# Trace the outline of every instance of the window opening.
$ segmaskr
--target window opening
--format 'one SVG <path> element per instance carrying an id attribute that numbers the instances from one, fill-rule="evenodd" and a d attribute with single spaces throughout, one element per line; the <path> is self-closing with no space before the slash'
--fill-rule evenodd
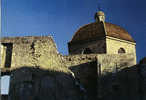
<path id="1" fill-rule="evenodd" d="M 13 44 L 11 43 L 2 43 L 2 44 L 4 47 L 4 52 L 2 53 L 5 53 L 5 58 L 4 61 L 5 59 L 4 66 L 6 68 L 10 68 L 11 66 L 12 54 Z"/>
<path id="2" fill-rule="evenodd" d="M 124 48 L 120 48 L 118 51 L 118 53 L 126 53 L 125 49 Z"/>

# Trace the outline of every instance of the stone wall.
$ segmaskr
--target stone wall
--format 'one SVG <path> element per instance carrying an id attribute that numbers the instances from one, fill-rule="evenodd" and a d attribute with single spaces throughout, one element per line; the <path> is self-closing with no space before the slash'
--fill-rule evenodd
<path id="1" fill-rule="evenodd" d="M 116 70 L 120 70 L 124 68 L 130 67 L 136 64 L 135 59 L 135 55 L 133 54 L 102 54 L 97 56 L 98 62 L 100 64 L 101 68 L 101 73 L 104 74 L 113 72 L 113 74 Z"/>
<path id="2" fill-rule="evenodd" d="M 101 98 L 104 100 L 118 100 L 116 99 L 121 100 L 141 100 L 140 97 L 140 93 L 139 91 L 140 87 L 139 76 L 138 71 L 136 66 L 130 66 L 132 67 L 121 69 L 122 70 L 115 72 L 117 73 L 109 73 L 104 75 L 100 77 L 99 82 L 100 89 L 99 92 L 100 93 L 99 96 Z"/>
<path id="3" fill-rule="evenodd" d="M 102 98 L 102 100 L 134 100 L 145 100 L 146 98 L 146 90 L 145 79 L 144 73 L 146 74 L 144 69 L 145 65 L 137 64 L 138 65 L 128 67 L 126 68 L 120 69 L 122 70 L 117 70 L 117 72 L 113 73 L 108 73 L 103 75 L 98 79 L 98 83 L 100 87 L 98 91 L 100 99 Z"/>
<path id="4" fill-rule="evenodd" d="M 123 68 L 125 68 L 135 65 L 135 55 L 133 54 L 90 54 L 86 55 L 83 54 L 79 55 L 74 55 L 64 56 L 64 60 L 66 61 L 64 61 L 67 67 L 74 66 L 86 63 L 91 62 L 95 60 L 97 60 L 97 63 L 101 66 L 101 70 L 102 74 L 110 72 L 113 72 L 116 66 L 117 66 L 119 70 Z"/>
<path id="5" fill-rule="evenodd" d="M 76 86 L 74 77 L 72 75 L 69 71 L 68 69 L 62 68 L 62 71 L 61 71 L 57 69 L 53 70 L 47 69 L 49 70 L 38 68 L 34 68 L 30 66 L 24 66 L 20 68 L 18 68 L 16 69 L 11 71 L 11 82 L 9 96 L 10 100 L 29 100 L 27 99 L 34 100 L 73 100 L 82 100 L 83 96 L 80 91 L 80 88 Z M 68 71 L 68 72 L 66 71 L 67 69 Z"/>
<path id="6" fill-rule="evenodd" d="M 93 93 L 97 93 L 96 96 L 96 97 L 100 97 L 99 98 L 104 96 L 108 94 L 109 96 L 111 89 L 112 85 L 116 82 L 112 83 L 112 79 L 111 79 L 113 74 L 116 73 L 117 73 L 134 65 L 135 65 L 134 54 L 112 54 L 106 55 L 108 54 L 90 54 L 88 55 L 74 55 L 64 56 L 64 58 L 66 66 L 74 72 L 76 77 L 79 78 L 79 79 L 85 88 L 89 93 L 89 90 L 93 88 L 94 87 L 95 90 L 95 87 L 97 91 Z M 120 73 L 120 76 L 124 78 L 125 78 L 124 80 L 127 81 L 126 78 L 128 78 L 124 75 Z M 96 61 L 96 65 L 95 63 L 93 64 L 94 61 Z M 131 76 L 129 79 L 131 80 Z M 120 79 L 118 82 L 120 83 Z M 111 96 L 114 97 L 114 96 L 115 95 Z M 124 73 L 127 74 L 129 73 Z M 87 86 L 88 83 L 88 88 Z M 89 87 L 92 86 L 93 86 L 93 87 Z M 124 85 L 123 87 L 125 88 Z M 91 96 L 94 97 L 95 97 L 95 96 Z M 109 97 L 108 95 L 107 98 Z M 123 79 L 122 81 L 123 83 Z M 106 98 L 105 100 L 107 100 Z M 124 84 L 125 86 L 125 83 Z M 90 95 L 89 96 L 90 98 Z"/>
<path id="7" fill-rule="evenodd" d="M 53 40 L 50 36 L 48 36 L 43 37 L 23 37 L 7 38 L 3 38 L 1 41 L 2 45 L 5 49 L 2 48 L 2 52 L 5 56 L 2 56 L 2 62 L 7 62 L 6 61 L 5 57 L 7 53 L 6 52 L 6 48 L 10 47 L 5 47 L 5 44 L 10 44 L 10 42 L 13 46 L 12 47 L 12 57 L 11 61 L 9 60 L 11 63 L 10 69 L 17 68 L 23 66 L 39 66 L 43 68 L 44 68 L 48 69 L 46 68 L 53 69 L 54 67 L 58 67 L 59 68 L 58 69 L 63 66 L 64 66 L 61 59 L 62 57 L 58 52 L 56 48 L 56 46 Z M 1 68 L 5 68 L 5 67 L 4 63 L 1 66 Z M 57 66 L 61 66 L 59 67 Z"/>
<path id="8" fill-rule="evenodd" d="M 72 66 L 74 66 L 82 64 L 89 62 L 93 62 L 91 61 L 96 60 L 96 56 L 98 55 L 94 54 L 90 54 L 86 55 L 84 54 L 80 54 L 78 55 L 73 55 L 63 56 L 64 63 L 65 63 L 68 68 Z"/>
<path id="9" fill-rule="evenodd" d="M 139 65 L 135 66 L 135 55 L 133 54 L 99 54 L 97 55 L 91 54 L 89 55 L 74 55 L 66 56 L 64 57 L 66 66 L 74 72 L 77 78 L 78 77 L 81 81 L 81 82 L 85 88 L 86 89 L 89 91 L 88 88 L 93 88 L 97 89 L 96 93 L 97 98 L 104 100 L 129 100 L 140 100 L 141 98 L 145 98 L 145 92 L 144 87 L 145 89 L 144 83 L 144 79 L 141 79 L 138 68 L 139 68 Z M 96 65 L 92 65 L 91 63 L 95 60 L 97 60 Z M 92 77 L 93 78 L 85 77 L 89 75 L 90 76 L 91 75 Z M 92 86 L 94 87 L 86 87 L 86 84 L 88 84 L 88 86 Z M 97 81 L 97 82 L 91 80 L 92 78 Z M 95 85 L 96 82 L 97 85 Z M 99 70 L 100 68 L 100 72 Z M 141 92 L 142 90 L 142 94 Z"/>
<path id="10" fill-rule="evenodd" d="M 4 38 L 1 40 L 2 46 L 4 46 L 8 44 L 12 44 L 12 55 L 11 66 L 7 68 L 5 66 L 4 67 L 5 63 L 1 67 L 4 75 L 8 74 L 11 75 L 11 82 L 9 98 L 11 98 L 11 100 L 24 100 L 28 99 L 35 100 L 48 100 L 49 97 L 49 100 L 82 100 L 84 94 L 80 91 L 80 88 L 76 86 L 75 82 L 75 78 L 72 75 L 70 70 L 66 67 L 63 61 L 63 56 L 59 54 L 56 48 L 56 46 L 54 42 L 51 37 L 16 37 L 14 38 Z M 2 57 L 3 62 L 6 62 L 5 56 L 8 54 L 6 52 L 7 48 L 7 45 L 4 50 L 4 47 L 2 53 L 6 53 L 4 54 L 6 55 Z"/>
<path id="11" fill-rule="evenodd" d="M 137 44 L 123 40 L 117 39 L 111 37 L 107 37 L 106 39 L 106 43 L 107 47 L 106 45 L 107 49 L 107 54 L 118 54 L 118 50 L 121 48 L 125 49 L 125 51 L 128 55 L 128 53 L 132 53 L 135 54 L 135 65 L 136 63 L 136 49 L 135 45 Z"/>
<path id="12" fill-rule="evenodd" d="M 77 79 L 78 79 L 82 86 L 85 90 L 85 93 L 88 99 L 86 100 L 95 100 L 97 96 L 97 76 L 98 78 L 97 73 L 97 64 L 96 55 L 76 55 L 72 56 L 65 56 L 64 59 L 66 60 L 65 63 L 68 68 L 73 72 L 76 78 Z"/>
<path id="13" fill-rule="evenodd" d="M 10 97 L 14 100 L 27 100 L 25 99 L 38 100 L 53 100 L 83 100 L 85 94 L 89 100 L 94 100 L 97 98 L 104 100 L 139 100 L 142 98 L 141 100 L 145 100 L 145 87 L 144 79 L 140 77 L 138 66 L 134 66 L 136 63 L 136 57 L 134 53 L 119 54 L 90 54 L 84 55 L 86 54 L 73 55 L 63 56 L 58 53 L 56 46 L 54 42 L 51 37 L 18 37 L 20 38 L 14 37 L 16 38 L 5 38 L 1 40 L 3 46 L 2 51 L 3 56 L 2 57 L 2 62 L 1 68 L 4 68 L 8 71 L 7 69 L 10 69 L 11 73 L 11 82 Z M 11 51 L 12 53 L 11 65 L 10 68 L 6 68 L 5 63 L 6 58 L 5 58 L 8 53 L 9 55 Z M 91 43 L 91 47 L 94 50 L 92 47 L 97 47 L 96 42 Z M 12 45 L 12 50 L 11 48 L 7 49 L 8 45 Z M 82 84 L 80 85 L 76 86 L 76 81 Z M 71 73 L 74 72 L 75 78 Z M 83 45 L 86 46 L 88 45 Z"/>

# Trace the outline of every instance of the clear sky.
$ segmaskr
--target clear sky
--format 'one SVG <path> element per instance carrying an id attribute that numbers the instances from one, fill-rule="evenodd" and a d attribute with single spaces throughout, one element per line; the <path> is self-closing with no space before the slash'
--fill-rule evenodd
<path id="1" fill-rule="evenodd" d="M 79 27 L 89 23 L 94 22 L 94 15 L 96 11 L 98 11 L 99 4 L 106 15 L 106 21 L 115 24 L 119 25 L 127 30 L 137 42 L 137 54 L 138 60 L 145 56 L 146 56 L 146 0 L 2 0 L 2 36 L 25 36 L 38 35 L 36 36 L 45 35 L 51 35 L 53 36 L 58 48 L 59 52 L 65 55 L 68 54 L 67 43 L 72 37 Z"/>

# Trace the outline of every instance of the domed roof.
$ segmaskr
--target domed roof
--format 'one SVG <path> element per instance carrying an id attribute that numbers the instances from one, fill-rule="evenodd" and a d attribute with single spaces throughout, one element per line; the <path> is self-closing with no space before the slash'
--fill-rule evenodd
<path id="1" fill-rule="evenodd" d="M 105 28 L 104 30 L 103 24 L 97 22 L 93 22 L 95 23 L 92 23 L 85 25 L 78 30 L 74 35 L 71 41 L 70 42 L 70 43 L 73 42 L 81 41 L 86 40 L 93 39 L 98 37 L 102 37 L 103 35 L 103 37 L 107 35 L 108 36 L 109 36 L 120 39 L 126 40 L 131 42 L 135 42 L 134 40 L 126 30 L 120 27 L 120 26 L 105 22 Z M 106 32 L 108 34 L 105 34 L 105 30 Z"/>

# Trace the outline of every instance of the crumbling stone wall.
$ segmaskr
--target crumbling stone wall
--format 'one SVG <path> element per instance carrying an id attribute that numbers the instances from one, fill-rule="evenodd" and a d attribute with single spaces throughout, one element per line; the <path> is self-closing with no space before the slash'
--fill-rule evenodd
<path id="1" fill-rule="evenodd" d="M 115 73 L 109 73 L 105 75 L 103 75 L 100 77 L 99 84 L 100 82 L 99 98 L 105 100 L 132 100 L 130 99 L 135 100 L 140 100 L 140 96 L 139 89 L 140 87 L 139 78 L 140 80 L 139 76 L 138 71 L 136 66 L 130 66 L 132 67 L 121 69 L 123 70 L 118 71 Z"/>
<path id="2" fill-rule="evenodd" d="M 102 74 L 105 74 L 109 72 L 109 73 L 114 72 L 117 70 L 120 70 L 124 68 L 130 67 L 134 65 L 135 65 L 135 55 L 133 54 L 102 54 L 97 56 L 98 62 L 101 66 L 101 70 Z"/>
<path id="3" fill-rule="evenodd" d="M 77 55 L 71 55 L 63 56 L 63 60 L 67 67 L 70 68 L 68 67 L 79 65 L 84 63 L 91 62 L 94 60 L 96 60 L 96 56 L 98 55 L 92 54 L 86 54 L 88 55 L 84 54 L 81 54 Z"/>
<path id="4" fill-rule="evenodd" d="M 63 67 L 61 71 L 57 69 L 53 70 L 46 70 L 38 68 L 34 68 L 30 66 L 25 66 L 11 71 L 11 80 L 10 91 L 9 96 L 10 100 L 28 100 L 26 99 L 35 100 L 73 100 L 82 100 L 83 96 L 81 95 L 80 88 L 76 87 L 75 80 L 74 78 L 68 69 L 64 68 Z"/>
<path id="5" fill-rule="evenodd" d="M 3 43 L 12 43 L 13 45 L 12 56 L 11 67 L 9 68 L 5 68 L 5 66 L 0 66 L 4 68 L 2 68 L 3 73 L 10 74 L 11 76 L 11 82 L 9 98 L 11 98 L 11 100 L 24 100 L 28 99 L 35 100 L 48 100 L 49 97 L 49 100 L 81 100 L 84 98 L 84 94 L 81 92 L 79 87 L 75 84 L 76 80 L 69 69 L 66 67 L 63 61 L 63 56 L 59 54 L 56 48 L 56 46 L 54 42 L 51 37 L 16 37 L 14 38 L 4 38 L 0 41 Z M 5 61 L 4 57 L 1 59 Z"/>
<path id="6" fill-rule="evenodd" d="M 47 68 L 52 69 L 55 67 L 60 66 L 60 67 L 64 66 L 61 59 L 61 55 L 59 55 L 55 44 L 52 38 L 53 37 L 47 36 L 49 37 L 45 36 L 46 37 L 22 37 L 6 38 L 2 38 L 1 42 L 2 44 L 6 43 L 10 44 L 9 43 L 13 44 L 12 50 L 12 54 L 11 67 L 10 65 L 11 69 L 15 68 L 13 69 L 23 66 L 39 66 L 43 68 Z M 2 58 L 2 62 L 5 62 L 6 59 L 4 58 Z M 1 68 L 5 68 L 5 66 L 3 65 L 1 65 Z M 3 52 L 5 52 L 4 49 Z"/>
<path id="7" fill-rule="evenodd" d="M 66 61 L 66 66 L 71 69 L 80 80 L 85 87 L 86 89 L 86 85 L 84 84 L 90 84 L 89 86 L 93 85 L 91 81 L 89 77 L 86 77 L 86 75 L 90 75 L 90 73 L 95 73 L 91 75 L 93 76 L 94 74 L 96 76 L 96 84 L 98 84 L 93 87 L 97 89 L 96 93 L 98 93 L 96 95 L 98 99 L 107 100 L 132 100 L 146 100 L 140 98 L 145 98 L 146 93 L 145 92 L 145 86 L 144 81 L 139 73 L 139 67 L 141 67 L 140 65 L 135 66 L 135 55 L 133 54 L 108 54 L 110 55 L 105 54 L 101 54 L 93 55 L 95 54 L 91 54 L 89 55 L 75 55 L 65 56 L 64 58 Z M 92 71 L 93 67 L 93 65 L 90 65 L 92 61 L 93 61 L 96 60 L 97 62 L 95 66 L 98 67 Z M 144 66 L 143 68 L 142 68 L 144 73 Z M 97 70 L 96 71 L 96 72 L 93 71 Z M 99 70 L 100 67 L 100 72 Z"/>
<path id="8" fill-rule="evenodd" d="M 138 67 L 134 66 L 135 64 L 135 54 L 103 54 L 75 55 L 63 56 L 58 53 L 54 42 L 51 37 L 23 37 L 15 38 L 5 38 L 0 41 L 3 43 L 12 43 L 13 45 L 12 55 L 11 68 L 9 68 L 11 72 L 11 82 L 10 97 L 14 100 L 24 100 L 28 99 L 37 100 L 35 99 L 42 100 L 47 100 L 48 98 L 51 100 L 79 100 L 83 99 L 86 93 L 88 100 L 95 100 L 95 98 L 106 100 L 139 100 L 139 98 L 145 98 L 145 91 L 144 85 L 145 87 L 144 81 L 141 77 L 138 71 Z M 81 84 L 81 86 L 75 86 L 75 82 L 77 79 Z M 75 77 L 70 73 L 74 72 Z M 142 97 L 139 91 L 142 91 Z M 1 59 L 5 62 L 4 58 Z M 4 68 L 6 66 L 0 66 Z M 7 68 L 5 68 L 8 72 Z"/>
<path id="9" fill-rule="evenodd" d="M 137 90 L 132 89 L 132 87 L 139 86 L 138 83 L 138 74 L 133 74 L 134 76 L 128 78 L 126 77 L 129 75 L 128 72 L 123 72 L 124 69 L 127 69 L 132 66 L 135 65 L 134 55 L 132 54 L 116 54 L 118 55 L 113 54 L 109 55 L 105 54 L 91 54 L 87 55 L 74 55 L 64 56 L 65 63 L 68 68 L 72 70 L 79 79 L 83 85 L 88 90 L 86 87 L 86 84 L 88 84 L 88 86 L 93 86 L 88 88 L 96 88 L 97 91 L 93 93 L 97 93 L 96 96 L 97 97 L 100 99 L 106 100 L 109 98 L 112 100 L 117 99 L 119 94 L 114 94 L 116 93 L 112 87 L 115 87 L 120 84 L 121 87 L 122 85 L 122 89 L 124 88 L 125 90 L 120 90 L 126 92 L 122 94 L 125 98 L 127 97 L 128 98 L 126 94 L 124 94 L 128 92 L 127 91 L 126 83 L 123 83 L 128 81 L 130 86 L 130 82 L 132 82 L 127 80 L 131 80 L 134 81 L 134 78 L 132 77 L 135 77 L 137 80 L 133 86 L 131 87 L 131 91 L 134 91 L 135 94 Z M 115 78 L 115 73 L 120 73 L 116 76 L 119 77 L 121 78 Z M 96 81 L 96 82 L 94 81 L 94 85 L 92 83 L 91 79 L 97 80 Z M 90 64 L 94 61 L 96 61 L 96 65 L 94 62 L 94 65 Z M 90 74 L 92 77 L 92 78 L 90 77 L 89 79 Z M 116 87 L 120 88 L 118 86 Z M 96 86 L 95 84 L 96 83 Z"/>
<path id="10" fill-rule="evenodd" d="M 110 72 L 113 72 L 113 70 L 114 72 L 116 65 L 119 71 L 120 69 L 129 67 L 135 65 L 135 58 L 134 60 L 135 55 L 133 54 L 89 54 L 87 55 L 81 54 L 79 55 L 74 55 L 64 56 L 64 60 L 65 64 L 67 67 L 79 65 L 85 63 L 91 62 L 95 60 L 97 60 L 97 64 L 99 64 L 101 68 L 101 72 L 102 74 Z"/>
<path id="11" fill-rule="evenodd" d="M 96 55 L 72 55 L 74 56 L 68 55 L 70 56 L 64 56 L 64 61 L 67 67 L 68 68 L 73 72 L 77 80 L 79 80 L 79 81 L 84 89 L 86 89 L 82 91 L 85 92 L 86 95 L 88 99 L 86 100 L 95 100 L 97 95 L 97 64 Z"/>

